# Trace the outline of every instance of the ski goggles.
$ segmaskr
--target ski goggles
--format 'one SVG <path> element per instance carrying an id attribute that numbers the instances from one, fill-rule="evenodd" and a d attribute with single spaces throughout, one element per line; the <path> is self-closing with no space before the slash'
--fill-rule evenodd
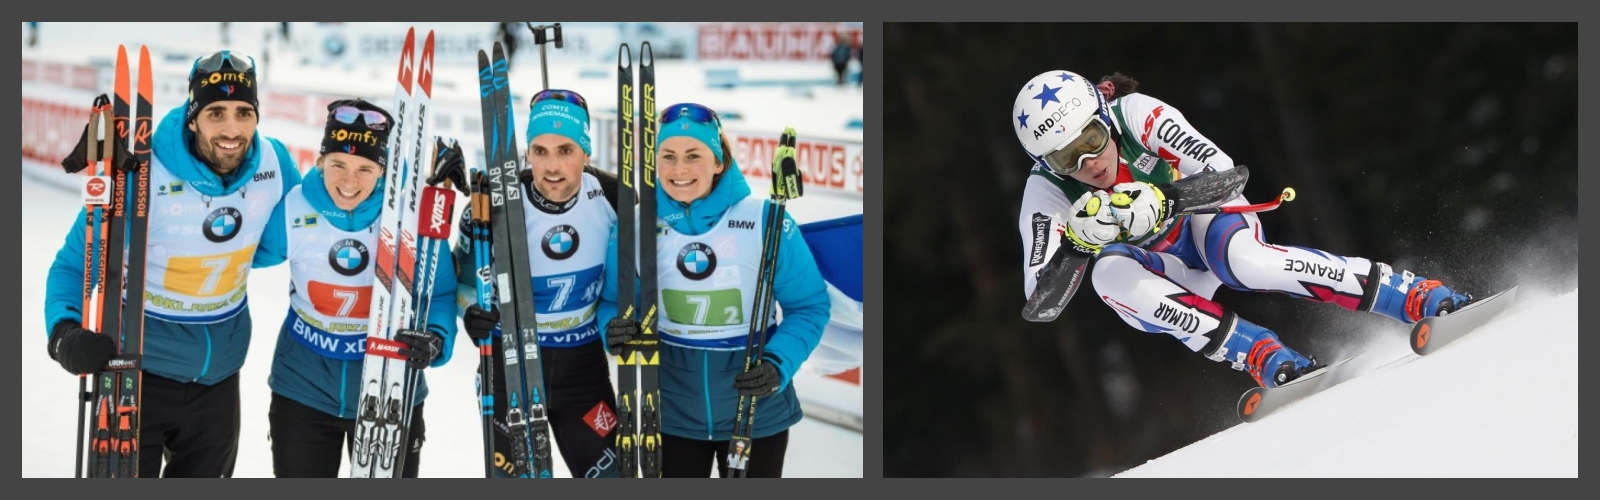
<path id="1" fill-rule="evenodd" d="M 530 106 L 535 103 L 548 100 L 555 100 L 562 101 L 578 105 L 583 109 L 586 114 L 588 111 L 586 101 L 582 96 L 575 92 L 563 90 L 545 90 L 537 93 L 533 96 L 530 102 Z"/>
<path id="2" fill-rule="evenodd" d="M 1056 173 L 1064 176 L 1073 174 L 1082 169 L 1085 160 L 1097 156 L 1105 150 L 1110 141 L 1110 132 L 1106 124 L 1098 119 L 1091 119 L 1074 139 L 1062 148 L 1042 155 L 1041 160 Z"/>
<path id="3" fill-rule="evenodd" d="M 662 124 L 670 124 L 682 119 L 688 119 L 698 123 L 715 126 L 720 131 L 722 127 L 718 115 L 711 109 L 698 104 L 688 103 L 672 105 L 661 116 Z"/>
<path id="4" fill-rule="evenodd" d="M 223 50 L 196 61 L 192 75 L 201 72 L 212 73 L 221 70 L 225 63 L 235 71 L 242 73 L 249 73 L 253 68 L 253 60 L 247 56 L 241 58 L 232 56 L 230 51 Z"/>
<path id="5" fill-rule="evenodd" d="M 387 130 L 389 123 L 389 119 L 383 112 L 369 109 L 362 109 L 350 104 L 341 104 L 351 101 L 338 101 L 330 105 L 330 116 L 337 122 L 346 124 L 355 125 L 358 117 L 363 118 L 366 127 L 375 130 Z"/>

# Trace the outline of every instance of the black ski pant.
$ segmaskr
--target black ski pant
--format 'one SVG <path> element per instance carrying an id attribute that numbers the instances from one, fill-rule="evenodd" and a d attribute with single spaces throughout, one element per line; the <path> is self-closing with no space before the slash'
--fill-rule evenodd
<path id="1" fill-rule="evenodd" d="M 663 435 L 663 477 L 710 478 L 714 458 L 720 477 L 728 477 L 730 470 L 727 463 L 730 440 L 714 441 L 697 440 L 668 435 Z M 788 439 L 789 430 L 774 435 L 752 440 L 750 454 L 747 465 L 746 478 L 781 478 Z"/>
<path id="2" fill-rule="evenodd" d="M 141 383 L 141 404 L 139 477 L 231 477 L 235 466 L 240 428 L 239 375 L 235 374 L 214 385 L 180 382 L 144 372 Z"/>
<path id="3" fill-rule="evenodd" d="M 615 391 L 602 342 L 596 341 L 574 347 L 541 347 L 542 371 L 548 397 L 548 419 L 553 440 L 573 477 L 602 478 L 618 476 L 615 436 L 618 420 L 615 408 Z M 507 403 L 505 367 L 503 363 L 494 363 L 494 375 L 496 424 L 495 447 L 498 462 L 507 462 L 511 456 L 509 435 L 505 433 L 504 418 Z M 494 347 L 496 359 L 502 356 L 501 343 L 497 340 Z M 512 367 L 515 372 L 526 360 L 522 360 Z"/>

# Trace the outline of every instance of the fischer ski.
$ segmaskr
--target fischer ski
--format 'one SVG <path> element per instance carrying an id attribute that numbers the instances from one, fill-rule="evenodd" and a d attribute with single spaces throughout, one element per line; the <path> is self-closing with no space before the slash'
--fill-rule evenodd
<path id="1" fill-rule="evenodd" d="M 618 356 L 618 416 L 620 423 L 617 436 L 620 477 L 661 478 L 659 362 L 659 340 L 656 328 L 657 319 L 656 232 L 656 200 L 655 145 L 657 129 L 654 95 L 653 51 L 646 41 L 640 48 L 640 87 L 634 86 L 631 50 L 626 43 L 619 47 L 619 102 L 624 103 L 618 108 L 619 144 L 618 241 L 618 307 L 621 317 L 640 322 L 640 336 L 622 346 Z M 636 90 L 643 96 L 639 102 L 643 111 L 643 122 L 638 125 L 643 138 L 634 135 Z M 636 150 L 642 167 L 637 176 L 634 167 Z M 638 248 L 651 257 L 638 258 Z"/>
<path id="2" fill-rule="evenodd" d="M 642 406 L 639 428 L 640 461 L 641 477 L 659 479 L 662 456 L 660 427 L 659 352 L 659 338 L 656 326 L 658 318 L 657 265 L 657 253 L 656 146 L 658 127 L 655 103 L 655 82 L 653 66 L 653 49 L 647 40 L 640 45 L 640 81 L 642 122 L 639 151 L 642 168 L 639 173 L 641 190 L 638 221 L 643 221 L 645 230 L 637 233 L 639 247 L 647 251 L 652 258 L 640 259 L 640 336 L 631 342 L 636 354 L 633 364 L 639 366 L 641 386 L 639 402 Z"/>
<path id="3" fill-rule="evenodd" d="M 637 259 L 636 244 L 637 231 L 635 152 L 637 140 L 634 134 L 634 85 L 632 56 L 628 44 L 619 46 L 618 61 L 618 165 L 619 186 L 617 195 L 618 239 L 618 317 L 635 320 L 637 311 L 635 307 L 637 271 L 636 264 L 645 259 Z M 637 353 L 633 346 L 624 344 L 617 355 L 618 376 L 617 425 L 616 443 L 619 460 L 619 475 L 623 478 L 637 478 L 639 461 L 637 413 L 635 408 L 638 389 Z"/>

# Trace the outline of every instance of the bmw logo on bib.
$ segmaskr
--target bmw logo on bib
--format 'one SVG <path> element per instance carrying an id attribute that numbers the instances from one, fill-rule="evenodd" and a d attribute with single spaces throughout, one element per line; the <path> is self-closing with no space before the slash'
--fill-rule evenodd
<path id="1" fill-rule="evenodd" d="M 220 243 L 231 239 L 238 234 L 242 220 L 240 212 L 231 207 L 221 207 L 209 214 L 205 220 L 202 228 L 204 236 L 210 241 Z"/>
<path id="2" fill-rule="evenodd" d="M 578 232 L 570 225 L 558 225 L 547 231 L 542 238 L 542 247 L 546 256 L 555 260 L 563 260 L 572 256 L 577 250 L 579 243 Z"/>
<path id="3" fill-rule="evenodd" d="M 680 250 L 677 260 L 677 268 L 684 276 L 692 280 L 703 280 L 712 274 L 716 267 L 716 256 L 711 248 L 701 243 L 695 242 L 687 245 Z"/>
<path id="4" fill-rule="evenodd" d="M 330 250 L 328 257 L 330 266 L 338 273 L 345 276 L 356 276 L 364 271 L 368 263 L 369 252 L 363 243 L 354 239 L 343 239 L 335 244 Z"/>

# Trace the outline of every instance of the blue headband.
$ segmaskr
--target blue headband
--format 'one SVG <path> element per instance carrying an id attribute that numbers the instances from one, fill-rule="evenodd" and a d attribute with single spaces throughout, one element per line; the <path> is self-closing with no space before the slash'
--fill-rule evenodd
<path id="1" fill-rule="evenodd" d="M 662 125 L 658 133 L 657 149 L 669 138 L 683 136 L 695 139 L 707 145 L 711 150 L 716 161 L 721 162 L 724 156 L 724 147 L 720 138 L 720 131 L 716 126 L 687 119 L 681 119 L 676 121 Z"/>
<path id="2" fill-rule="evenodd" d="M 567 137 L 576 142 L 587 155 L 593 155 L 587 130 L 589 123 L 588 113 L 582 108 L 566 101 L 550 99 L 532 103 L 525 140 L 530 143 L 535 137 L 545 134 L 555 134 Z"/>

